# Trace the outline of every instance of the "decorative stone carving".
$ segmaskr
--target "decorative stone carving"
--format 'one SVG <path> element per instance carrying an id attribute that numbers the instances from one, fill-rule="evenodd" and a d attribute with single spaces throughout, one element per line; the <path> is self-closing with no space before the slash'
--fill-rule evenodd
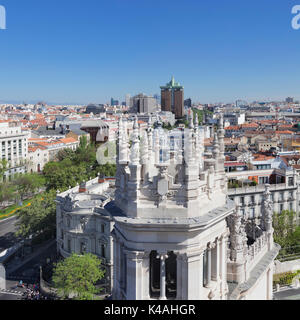
<path id="1" fill-rule="evenodd" d="M 80 220 L 81 227 L 83 232 L 86 230 L 86 227 L 89 219 L 86 217 L 82 217 Z"/>
<path id="2" fill-rule="evenodd" d="M 263 212 L 262 223 L 263 223 L 262 227 L 265 231 L 270 232 L 272 231 L 272 224 L 273 206 L 271 197 L 270 186 L 271 185 L 267 184 L 266 183 L 265 188 L 263 206 Z"/>
<path id="3" fill-rule="evenodd" d="M 230 216 L 227 219 L 230 231 L 230 260 L 235 261 L 241 260 L 245 257 L 247 248 L 247 236 L 245 230 L 245 222 L 242 215 L 239 207 L 237 207 L 234 213 Z"/>

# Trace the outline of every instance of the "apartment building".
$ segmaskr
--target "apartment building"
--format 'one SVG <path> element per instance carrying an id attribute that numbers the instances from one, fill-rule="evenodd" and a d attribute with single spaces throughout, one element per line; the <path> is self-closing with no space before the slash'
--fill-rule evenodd
<path id="1" fill-rule="evenodd" d="M 23 131 L 17 122 L 0 121 L 0 145 L 1 159 L 7 161 L 7 170 L 4 175 L 6 179 L 17 173 L 26 173 L 26 162 L 28 154 L 28 144 L 29 132 Z"/>
<path id="2" fill-rule="evenodd" d="M 255 219 L 260 218 L 264 191 L 266 183 L 271 183 L 270 186 L 271 197 L 274 209 L 274 212 L 280 213 L 285 210 L 295 211 L 299 216 L 300 206 L 300 196 L 299 177 L 294 169 L 290 168 L 286 170 L 273 169 L 263 170 L 252 170 L 240 172 L 233 172 L 227 173 L 227 179 L 232 181 L 233 178 L 245 181 L 247 177 L 258 182 L 258 185 L 254 186 L 245 186 L 241 188 L 228 188 L 228 197 L 234 201 L 236 205 L 241 206 L 242 214 L 247 214 L 250 218 Z M 298 223 L 300 218 L 298 215 L 297 217 Z"/>

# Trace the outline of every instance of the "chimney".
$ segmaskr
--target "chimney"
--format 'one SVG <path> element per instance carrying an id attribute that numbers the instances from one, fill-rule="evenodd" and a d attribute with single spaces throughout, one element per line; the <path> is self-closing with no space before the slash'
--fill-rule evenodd
<path id="1" fill-rule="evenodd" d="M 101 184 L 105 182 L 105 180 L 104 176 L 99 173 L 98 176 L 98 183 Z"/>
<path id="2" fill-rule="evenodd" d="M 84 181 L 80 184 L 79 189 L 79 193 L 86 193 L 87 191 L 87 186 L 85 181 Z"/>

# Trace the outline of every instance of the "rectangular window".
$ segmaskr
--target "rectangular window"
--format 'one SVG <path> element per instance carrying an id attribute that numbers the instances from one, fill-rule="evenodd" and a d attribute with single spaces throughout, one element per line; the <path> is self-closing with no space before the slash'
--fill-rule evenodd
<path id="1" fill-rule="evenodd" d="M 280 200 L 283 201 L 284 199 L 284 193 L 282 192 L 280 192 Z"/>
<path id="2" fill-rule="evenodd" d="M 105 258 L 106 254 L 105 256 L 105 245 L 103 244 L 101 244 L 101 257 Z"/>
<path id="3" fill-rule="evenodd" d="M 156 298 L 160 297 L 160 259 L 157 258 L 157 253 L 156 251 L 152 251 L 150 255 L 150 273 L 149 271 L 150 279 L 150 296 L 154 298 L 156 297 Z"/>
<path id="4" fill-rule="evenodd" d="M 288 180 L 288 186 L 293 186 L 294 184 L 294 178 L 293 177 L 289 177 Z"/>

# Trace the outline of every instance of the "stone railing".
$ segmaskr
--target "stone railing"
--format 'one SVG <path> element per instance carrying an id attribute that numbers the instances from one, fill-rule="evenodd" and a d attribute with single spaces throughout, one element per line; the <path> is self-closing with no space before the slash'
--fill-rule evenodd
<path id="1" fill-rule="evenodd" d="M 250 266 L 256 263 L 255 262 L 255 261 L 260 259 L 261 253 L 263 253 L 267 251 L 268 243 L 268 236 L 266 232 L 262 232 L 264 233 L 258 238 L 255 241 L 251 246 L 248 246 L 247 251 L 247 264 Z"/>
<path id="2" fill-rule="evenodd" d="M 247 193 L 263 193 L 265 190 L 265 185 L 256 185 L 258 186 L 246 187 L 238 188 L 234 188 L 228 189 L 228 196 L 235 195 L 237 195 Z M 271 184 L 270 187 L 270 191 L 276 191 L 288 189 L 292 189 L 296 188 L 296 185 L 290 186 L 289 186 L 285 183 L 282 183 L 278 184 Z"/>

